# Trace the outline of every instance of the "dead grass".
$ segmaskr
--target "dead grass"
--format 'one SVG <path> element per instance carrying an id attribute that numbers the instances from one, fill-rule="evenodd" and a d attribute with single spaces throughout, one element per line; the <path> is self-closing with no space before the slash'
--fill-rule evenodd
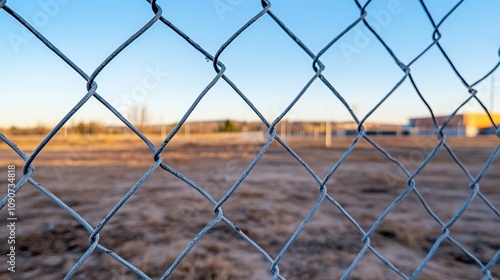
<path id="1" fill-rule="evenodd" d="M 426 248 L 428 248 L 429 240 L 435 236 L 431 232 L 424 229 L 418 226 L 412 226 L 411 223 L 401 223 L 401 221 L 397 221 L 392 219 L 384 219 L 378 228 L 377 233 L 384 237 L 387 241 L 395 241 L 407 247 L 420 251 Z"/>
<path id="2" fill-rule="evenodd" d="M 156 279 L 163 274 L 197 233 L 215 217 L 213 206 L 189 186 L 172 175 L 159 175 L 155 172 L 100 232 L 100 243 Z M 86 142 L 78 139 L 70 141 L 73 149 L 79 150 L 80 158 L 71 157 L 69 161 L 83 163 L 65 165 L 60 179 L 54 171 L 68 160 L 68 143 L 56 142 L 48 146 L 44 157 L 37 158 L 35 177 L 95 227 L 141 176 L 152 162 L 151 152 L 135 139 L 111 139 L 95 139 L 89 147 L 83 147 Z M 275 143 L 230 199 L 222 207 L 224 215 L 272 256 L 278 253 L 319 197 L 316 183 L 290 155 Z M 67 214 L 30 186 L 25 186 L 19 193 L 19 206 L 24 218 L 19 235 L 21 269 L 25 279 L 61 279 L 78 260 L 88 247 L 88 232 Z M 289 279 L 339 279 L 363 246 L 360 234 L 335 207 L 325 200 L 311 222 L 292 245 L 279 265 L 281 273 Z M 337 171 L 328 183 L 328 191 L 364 229 L 369 228 L 380 214 L 406 187 L 406 179 L 383 171 L 395 169 L 392 164 L 366 143 L 362 143 Z M 267 262 L 222 221 L 213 227 L 192 250 L 169 279 L 269 279 Z M 213 145 L 200 138 L 188 143 L 175 142 L 164 155 L 163 159 L 201 186 L 207 186 L 210 174 L 230 174 L 219 186 L 206 189 L 219 199 L 244 169 L 261 145 L 253 143 L 248 146 L 234 139 L 227 147 L 223 136 L 218 136 Z M 408 197 L 395 216 L 388 215 L 372 237 L 373 242 L 395 265 L 409 271 L 420 262 L 439 235 L 439 227 L 426 227 L 432 222 L 415 214 L 426 215 L 419 200 Z M 456 205 L 460 205 L 471 190 L 453 187 L 460 168 L 447 168 L 452 164 L 449 157 L 439 155 L 431 170 L 418 175 L 419 188 L 434 209 L 454 213 Z M 498 218 L 488 209 L 464 216 L 451 233 L 482 261 L 487 262 L 500 247 L 497 236 Z M 479 279 L 481 270 L 454 245 L 445 243 L 440 248 L 419 279 Z M 137 279 L 137 277 L 108 255 L 95 251 L 78 272 L 74 279 Z M 289 140 L 315 171 L 327 172 L 350 143 L 351 137 L 337 140 L 332 149 L 325 149 L 319 144 Z M 499 139 L 449 140 L 473 168 L 480 169 L 484 163 L 480 160 L 491 151 L 490 145 Z M 351 279 L 384 279 L 387 267 L 368 253 Z M 421 139 L 375 137 L 376 142 L 404 157 L 414 150 Z M 481 182 L 481 189 L 493 203 L 500 201 L 497 191 L 497 166 L 496 162 Z M 15 157 L 0 144 L 0 164 Z M 244 261 L 249 254 L 255 254 L 262 264 Z M 35 140 L 20 142 L 25 147 L 37 145 Z M 49 217 L 53 224 L 41 225 L 43 217 Z M 0 243 L 0 253 L 7 253 L 6 243 Z M 228 169 L 228 160 L 237 160 L 237 164 Z M 0 213 L 0 219 L 5 219 L 6 213 L 4 208 Z M 495 278 L 499 272 L 497 265 L 492 271 Z M 0 279 L 7 275 L 5 270 L 0 270 Z M 494 218 L 484 218 L 486 211 Z M 5 174 L 0 174 L 0 180 L 5 180 Z M 466 271 L 474 271 L 474 278 Z M 6 229 L 0 229 L 3 237 Z"/>
<path id="3" fill-rule="evenodd" d="M 174 278 L 182 279 L 205 280 L 231 280 L 240 279 L 241 275 L 239 275 L 235 272 L 233 263 L 222 257 L 218 256 L 209 256 L 204 259 L 195 263 L 182 263 L 179 269 L 181 273 L 174 275 Z"/>

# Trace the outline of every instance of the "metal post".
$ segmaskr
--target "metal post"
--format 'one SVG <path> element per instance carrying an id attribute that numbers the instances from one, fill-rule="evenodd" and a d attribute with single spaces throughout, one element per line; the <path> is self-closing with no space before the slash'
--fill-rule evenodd
<path id="1" fill-rule="evenodd" d="M 329 148 L 330 146 L 331 148 L 331 123 L 330 121 L 326 121 L 325 126 L 325 147 Z"/>
<path id="2" fill-rule="evenodd" d="M 286 122 L 287 121 L 283 120 L 279 123 L 281 123 L 280 128 L 281 126 L 281 133 L 280 137 L 284 140 L 286 140 L 287 132 Z"/>

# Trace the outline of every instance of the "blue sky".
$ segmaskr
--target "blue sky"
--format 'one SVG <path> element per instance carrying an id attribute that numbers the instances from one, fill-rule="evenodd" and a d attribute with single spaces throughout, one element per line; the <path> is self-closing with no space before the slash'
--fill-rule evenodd
<path id="1" fill-rule="evenodd" d="M 127 117 L 132 106 L 148 106 L 155 123 L 178 121 L 200 93 L 216 74 L 211 63 L 164 24 L 159 21 L 110 63 L 97 77 L 98 92 Z M 4 10 L 0 10 L 0 126 L 55 125 L 86 93 L 86 81 L 28 32 Z M 154 16 L 147 1 L 93 1 L 61 0 L 24 1 L 8 0 L 7 5 L 27 20 L 88 75 L 118 46 Z M 312 61 L 279 27 L 268 15 L 264 15 L 236 39 L 219 58 L 227 66 L 226 74 L 270 121 L 279 115 L 313 76 Z M 358 24 L 327 51 L 321 58 L 326 67 L 324 74 L 361 118 L 403 77 L 403 73 L 381 45 L 362 24 Z M 500 1 L 465 1 L 440 27 L 442 46 L 468 83 L 475 82 L 496 65 L 499 59 L 500 35 Z M 190 1 L 158 1 L 165 17 L 211 54 L 215 54 L 221 45 L 238 29 L 261 10 L 260 1 L 242 0 L 224 0 Z M 272 0 L 272 11 L 316 54 L 358 17 L 359 11 L 353 0 L 315 1 Z M 433 28 L 417 0 L 373 0 L 367 8 L 369 21 L 403 63 L 408 63 L 432 42 Z M 437 114 L 449 114 L 468 96 L 468 92 L 435 46 L 411 66 L 411 72 L 420 90 Z M 208 93 L 188 119 L 193 121 L 227 119 L 254 121 L 258 118 L 222 79 Z M 285 118 L 292 120 L 324 120 L 345 121 L 352 120 L 346 110 L 333 94 L 318 79 Z M 428 112 L 406 80 L 368 120 L 404 124 L 408 117 L 429 116 Z M 90 99 L 69 123 L 94 120 L 109 124 L 120 124 L 119 120 L 95 99 Z M 430 12 L 437 23 L 458 1 L 426 1 Z M 489 107 L 491 82 L 487 79 L 475 87 L 481 100 Z M 463 111 L 479 111 L 477 104 L 471 103 Z M 495 87 L 500 90 L 500 75 L 496 74 Z M 500 111 L 500 98 L 496 97 L 494 107 Z"/>

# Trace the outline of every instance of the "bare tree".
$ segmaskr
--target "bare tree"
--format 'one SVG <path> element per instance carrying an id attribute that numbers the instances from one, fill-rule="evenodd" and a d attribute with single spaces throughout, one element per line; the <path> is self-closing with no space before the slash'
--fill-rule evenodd
<path id="1" fill-rule="evenodd" d="M 131 106 L 128 116 L 129 121 L 134 125 L 140 130 L 144 132 L 145 129 L 150 125 L 153 118 L 153 117 L 147 106 L 143 105 L 140 106 L 136 105 L 132 107 Z"/>

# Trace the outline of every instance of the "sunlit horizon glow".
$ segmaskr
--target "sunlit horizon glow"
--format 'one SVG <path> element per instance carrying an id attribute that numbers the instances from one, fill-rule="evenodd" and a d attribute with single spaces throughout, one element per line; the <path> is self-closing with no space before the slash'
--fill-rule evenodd
<path id="1" fill-rule="evenodd" d="M 98 85 L 97 92 L 127 118 L 133 106 L 145 106 L 151 112 L 151 124 L 170 124 L 179 121 L 195 100 L 216 75 L 212 63 L 169 28 L 158 21 L 105 67 L 95 80 Z M 55 126 L 87 92 L 86 81 L 24 28 L 5 11 L 0 10 L 0 57 L 2 73 L 0 77 L 0 127 Z M 147 1 L 131 2 L 51 0 L 30 3 L 12 0 L 6 4 L 30 23 L 89 76 L 108 55 L 152 18 L 153 14 Z M 220 60 L 227 68 L 225 73 L 270 123 L 281 114 L 315 74 L 311 59 L 268 15 L 264 15 L 240 35 L 221 53 Z M 351 107 L 358 118 L 363 119 L 405 75 L 372 33 L 360 23 L 342 37 L 319 58 L 325 66 L 323 74 Z M 440 44 L 468 84 L 473 84 L 495 67 L 499 60 L 500 33 L 499 2 L 491 0 L 479 2 L 465 1 L 440 27 Z M 194 3 L 187 1 L 158 1 L 165 17 L 213 56 L 229 37 L 261 10 L 260 1 L 221 1 Z M 318 53 L 334 38 L 358 18 L 360 12 L 354 1 L 296 1 L 272 0 L 271 10 L 314 54 Z M 434 30 L 418 1 L 404 0 L 371 1 L 367 8 L 367 20 L 402 62 L 408 64 L 431 43 Z M 436 115 L 450 115 L 469 95 L 467 87 L 462 83 L 437 47 L 433 47 L 410 66 L 412 76 L 420 92 Z M 189 117 L 187 122 L 226 120 L 258 122 L 258 116 L 222 78 L 204 97 Z M 291 121 L 320 121 L 349 122 L 354 120 L 340 101 L 320 80 L 316 80 L 284 118 Z M 429 117 L 430 113 L 407 78 L 366 121 L 405 125 L 409 118 Z M 124 124 L 96 99 L 92 97 L 69 121 L 67 125 L 95 121 L 112 126 Z M 500 110 L 500 98 L 491 99 L 491 92 L 500 87 L 498 72 L 495 79 L 488 78 L 475 86 L 478 97 L 489 110 Z M 439 22 L 458 1 L 426 2 L 435 22 Z M 470 101 L 460 112 L 485 112 L 475 101 Z"/>

